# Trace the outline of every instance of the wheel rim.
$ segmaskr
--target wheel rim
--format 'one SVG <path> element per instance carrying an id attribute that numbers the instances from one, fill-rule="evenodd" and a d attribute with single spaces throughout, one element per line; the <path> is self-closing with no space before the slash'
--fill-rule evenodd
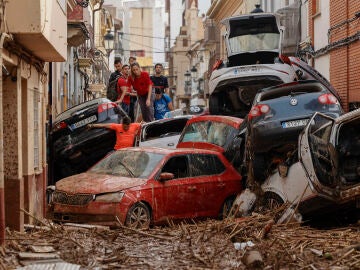
<path id="1" fill-rule="evenodd" d="M 130 227 L 137 228 L 145 228 L 149 226 L 150 219 L 147 211 L 143 206 L 137 205 L 139 206 L 134 207 L 129 216 L 128 226 Z"/>

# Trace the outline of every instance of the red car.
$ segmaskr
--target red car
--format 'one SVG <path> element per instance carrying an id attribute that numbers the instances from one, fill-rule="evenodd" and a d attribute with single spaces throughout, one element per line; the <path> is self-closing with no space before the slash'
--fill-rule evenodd
<path id="1" fill-rule="evenodd" d="M 170 219 L 176 219 L 210 217 L 218 217 L 227 213 L 235 197 L 242 190 L 241 176 L 220 152 L 216 151 L 197 149 L 165 149 L 149 147 L 121 149 L 107 156 L 86 172 L 68 177 L 58 181 L 52 194 L 49 209 L 50 218 L 58 222 L 69 222 L 97 224 L 115 226 L 120 222 L 128 226 L 139 228 L 147 227 L 151 224 L 163 223 Z"/>
<path id="2" fill-rule="evenodd" d="M 182 132 L 176 148 L 193 148 L 214 150 L 222 153 L 238 171 L 242 170 L 244 147 L 244 141 L 246 126 L 243 119 L 235 117 L 218 115 L 202 115 L 204 116 L 195 117 L 188 120 L 186 125 Z"/>

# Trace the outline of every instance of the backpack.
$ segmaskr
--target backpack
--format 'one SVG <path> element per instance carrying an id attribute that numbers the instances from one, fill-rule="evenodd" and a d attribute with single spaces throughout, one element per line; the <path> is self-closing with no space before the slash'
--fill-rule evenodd
<path id="1" fill-rule="evenodd" d="M 119 96 L 117 89 L 117 82 L 120 77 L 120 75 L 116 77 L 117 78 L 113 80 L 108 83 L 106 95 L 108 99 L 112 101 L 116 101 L 118 98 L 118 94 Z"/>

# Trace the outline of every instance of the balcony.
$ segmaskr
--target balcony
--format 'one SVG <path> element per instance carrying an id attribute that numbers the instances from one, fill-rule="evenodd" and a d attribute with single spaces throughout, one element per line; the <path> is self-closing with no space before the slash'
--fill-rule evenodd
<path id="1" fill-rule="evenodd" d="M 52 1 L 44 0 L 11 0 L 6 3 L 6 23 L 11 34 L 13 34 L 15 41 L 21 45 L 35 56 L 44 61 L 49 62 L 61 62 L 66 60 L 67 50 L 67 20 L 66 15 L 67 1 L 65 0 Z"/>
<path id="2" fill-rule="evenodd" d="M 67 41 L 69 46 L 77 47 L 84 43 L 86 40 L 90 38 L 91 25 L 85 23 L 91 21 L 90 15 L 88 10 L 81 7 L 81 6 L 77 5 L 71 10 L 68 9 L 67 21 L 67 36 L 68 34 Z"/>

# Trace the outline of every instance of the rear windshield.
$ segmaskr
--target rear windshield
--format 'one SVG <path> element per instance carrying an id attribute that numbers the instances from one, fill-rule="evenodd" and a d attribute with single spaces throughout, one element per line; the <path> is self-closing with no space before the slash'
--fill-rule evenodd
<path id="1" fill-rule="evenodd" d="M 296 85 L 291 85 L 283 87 L 272 89 L 266 90 L 263 92 L 261 94 L 259 101 L 264 101 L 278 98 L 283 96 L 287 96 L 291 95 L 292 96 L 310 93 L 320 92 L 324 90 L 323 86 L 319 84 L 298 84 Z"/>
<path id="2" fill-rule="evenodd" d="M 217 122 L 211 121 L 204 121 L 202 122 L 195 122 L 190 125 L 186 127 L 183 135 L 178 142 L 205 142 L 214 144 L 223 147 L 227 141 L 229 136 L 231 136 L 237 130 L 233 127 L 224 123 Z"/>

